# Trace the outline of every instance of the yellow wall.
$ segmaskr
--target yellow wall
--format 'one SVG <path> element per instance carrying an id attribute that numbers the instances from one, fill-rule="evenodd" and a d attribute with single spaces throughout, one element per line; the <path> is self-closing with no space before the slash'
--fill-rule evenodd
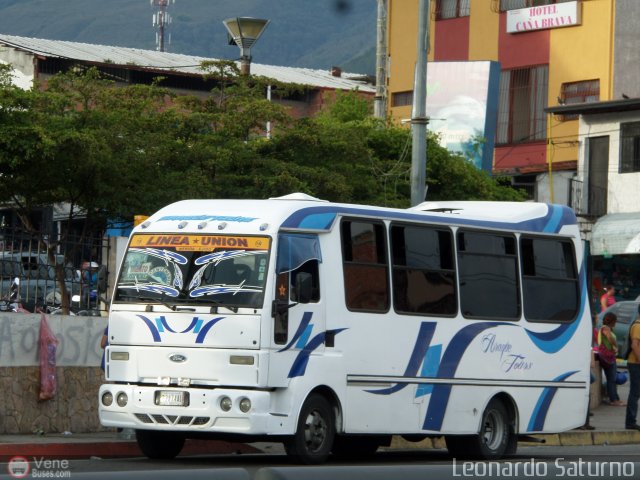
<path id="1" fill-rule="evenodd" d="M 416 59 L 419 0 L 388 0 L 388 54 L 390 59 L 389 66 L 388 103 L 391 116 L 397 120 L 411 118 L 411 106 L 391 108 L 392 92 L 412 91 L 414 87 L 414 74 Z M 433 47 L 433 38 L 434 26 L 433 15 L 430 15 L 430 42 Z M 433 61 L 433 48 L 431 48 L 428 57 L 429 61 Z M 431 9 L 433 13 L 435 6 L 435 2 L 431 1 Z"/>
<path id="2" fill-rule="evenodd" d="M 549 82 L 548 97 L 548 106 L 557 106 L 563 83 L 595 79 L 600 79 L 600 100 L 610 100 L 613 82 L 612 74 L 613 68 L 613 60 L 614 0 L 582 1 L 582 26 L 551 29 L 550 34 Z M 560 121 L 558 116 L 551 115 L 548 124 L 548 134 L 549 140 L 548 159 L 553 162 L 574 161 L 578 160 L 578 120 Z"/>
<path id="3" fill-rule="evenodd" d="M 490 8 L 490 3 L 486 0 L 470 0 L 470 7 L 469 50 L 469 60 L 498 60 L 499 15 Z"/>
<path id="4" fill-rule="evenodd" d="M 613 60 L 614 0 L 593 0 L 579 2 L 582 9 L 582 22 L 581 26 L 550 29 L 550 46 L 548 106 L 556 106 L 562 83 L 594 79 L 600 79 L 600 100 L 610 100 L 613 86 Z M 388 52 L 390 56 L 388 92 L 389 115 L 397 120 L 411 118 L 411 106 L 391 108 L 392 92 L 413 91 L 417 28 L 418 0 L 389 0 Z M 498 60 L 498 40 L 500 15 L 492 9 L 490 0 L 470 0 L 469 60 Z M 554 162 L 576 161 L 578 157 L 578 120 L 561 122 L 557 116 L 549 116 L 548 136 L 551 140 L 548 147 L 548 160 Z M 432 13 L 430 29 L 432 47 L 437 24 Z M 431 8 L 433 13 L 436 1 L 431 0 Z M 433 60 L 433 46 L 428 59 Z"/>

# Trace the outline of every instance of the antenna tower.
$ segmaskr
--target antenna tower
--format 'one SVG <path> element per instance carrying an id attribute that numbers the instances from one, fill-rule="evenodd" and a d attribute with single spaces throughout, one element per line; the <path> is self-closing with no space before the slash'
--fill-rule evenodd
<path id="1" fill-rule="evenodd" d="M 170 44 L 171 37 L 168 34 L 168 41 L 165 43 L 165 35 L 167 27 L 173 21 L 167 10 L 169 4 L 175 4 L 175 0 L 150 0 L 151 5 L 158 8 L 157 12 L 153 14 L 153 26 L 157 28 L 156 35 L 156 49 L 162 52 L 166 51 L 166 45 Z"/>

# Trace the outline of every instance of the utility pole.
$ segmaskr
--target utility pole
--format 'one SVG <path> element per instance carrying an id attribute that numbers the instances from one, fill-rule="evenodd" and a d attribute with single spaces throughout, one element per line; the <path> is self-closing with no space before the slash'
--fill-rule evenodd
<path id="1" fill-rule="evenodd" d="M 376 94 L 374 100 L 374 117 L 382 119 L 386 118 L 387 98 L 387 90 L 386 86 L 387 72 L 387 8 L 388 0 L 377 0 L 377 33 L 376 56 Z"/>
<path id="2" fill-rule="evenodd" d="M 159 8 L 158 12 L 153 14 L 153 26 L 157 28 L 156 37 L 156 49 L 162 52 L 166 51 L 165 45 L 170 43 L 170 34 L 167 42 L 165 42 L 165 27 L 169 25 L 172 20 L 171 16 L 167 13 L 168 4 L 175 4 L 175 0 L 150 0 L 152 6 L 155 6 Z"/>
<path id="3" fill-rule="evenodd" d="M 429 0 L 419 0 L 418 24 L 417 57 L 415 69 L 413 103 L 411 123 L 412 135 L 411 197 L 411 206 L 415 206 L 425 201 L 426 189 L 426 170 L 427 142 L 426 133 L 428 121 L 426 114 L 426 101 L 427 59 L 429 48 L 429 36 L 430 4 Z"/>

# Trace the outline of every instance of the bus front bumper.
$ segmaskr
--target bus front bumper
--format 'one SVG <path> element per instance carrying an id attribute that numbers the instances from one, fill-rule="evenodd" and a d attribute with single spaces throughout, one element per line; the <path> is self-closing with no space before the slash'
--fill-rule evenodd
<path id="1" fill-rule="evenodd" d="M 99 393 L 99 415 L 102 426 L 140 429 L 230 433 L 253 435 L 274 434 L 286 434 L 285 418 L 270 414 L 271 392 L 250 390 L 214 388 L 206 389 L 111 384 L 101 385 Z"/>

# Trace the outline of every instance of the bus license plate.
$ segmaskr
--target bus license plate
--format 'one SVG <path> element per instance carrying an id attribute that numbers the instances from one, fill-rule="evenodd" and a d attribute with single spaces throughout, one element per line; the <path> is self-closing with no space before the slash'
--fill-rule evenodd
<path id="1" fill-rule="evenodd" d="M 189 399 L 188 392 L 178 391 L 156 391 L 155 398 L 155 404 L 161 406 L 189 406 Z"/>

